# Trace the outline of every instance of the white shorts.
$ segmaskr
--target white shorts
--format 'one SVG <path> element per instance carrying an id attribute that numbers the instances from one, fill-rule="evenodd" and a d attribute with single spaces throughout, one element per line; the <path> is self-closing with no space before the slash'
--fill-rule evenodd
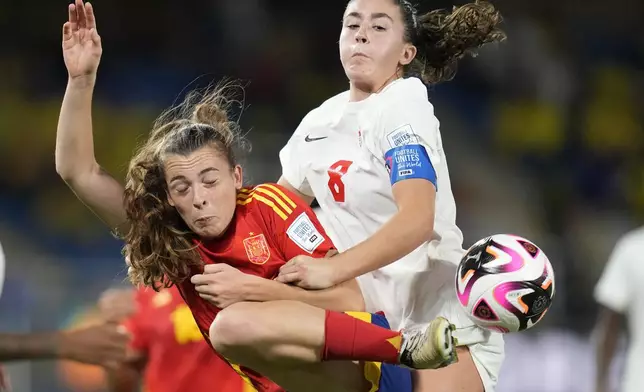
<path id="1" fill-rule="evenodd" d="M 498 378 L 505 355 L 503 334 L 491 331 L 478 327 L 474 323 L 465 313 L 458 302 L 453 287 L 451 293 L 454 299 L 445 301 L 443 308 L 438 315 L 447 318 L 457 329 L 454 334 L 457 338 L 460 344 L 464 344 L 468 346 L 471 355 L 476 366 L 484 386 L 486 392 L 495 392 Z"/>
<path id="2" fill-rule="evenodd" d="M 494 392 L 504 357 L 504 342 L 502 334 L 486 330 L 476 326 L 459 304 L 454 287 L 455 266 L 439 263 L 428 271 L 419 271 L 400 264 L 394 268 L 390 266 L 357 278 L 365 300 L 367 312 L 383 311 L 393 329 L 422 327 L 438 316 L 443 316 L 458 328 L 455 334 L 460 344 L 467 345 L 485 387 L 485 392 Z"/>

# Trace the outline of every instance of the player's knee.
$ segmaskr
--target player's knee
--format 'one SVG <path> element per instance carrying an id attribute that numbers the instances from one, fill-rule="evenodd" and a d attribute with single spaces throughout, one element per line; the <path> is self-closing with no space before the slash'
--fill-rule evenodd
<path id="1" fill-rule="evenodd" d="M 254 321 L 252 315 L 244 304 L 235 304 L 221 311 L 211 325 L 209 330 L 211 343 L 214 349 L 223 356 L 230 357 L 236 357 L 240 352 L 247 353 L 253 349 L 255 343 L 260 339 L 261 329 L 261 325 Z"/>

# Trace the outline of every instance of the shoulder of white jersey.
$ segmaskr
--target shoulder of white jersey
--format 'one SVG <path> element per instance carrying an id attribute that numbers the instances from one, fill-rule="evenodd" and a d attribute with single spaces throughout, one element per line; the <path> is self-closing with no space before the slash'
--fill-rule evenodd
<path id="1" fill-rule="evenodd" d="M 292 194 L 286 189 L 278 184 L 270 183 L 264 183 L 253 187 L 243 188 L 237 193 L 237 206 L 263 206 L 268 208 L 262 208 L 266 211 L 272 210 L 277 216 L 283 220 L 287 220 L 297 209 L 297 205 Z"/>
<path id="2" fill-rule="evenodd" d="M 641 227 L 630 231 L 623 235 L 618 241 L 616 246 L 625 249 L 630 249 L 635 248 L 644 249 L 644 227 Z"/>
<path id="3" fill-rule="evenodd" d="M 427 128 L 438 129 L 440 124 L 435 114 L 433 105 L 429 101 L 425 85 L 418 79 L 414 77 L 396 80 L 382 92 L 382 98 L 378 102 L 375 115 L 378 119 L 378 125 L 373 135 L 367 137 L 375 137 L 377 142 L 386 137 L 390 147 L 395 147 L 415 141 L 419 135 L 430 145 L 438 145 L 435 140 L 438 137 L 423 131 L 418 125 L 431 123 L 437 125 Z"/>
<path id="4" fill-rule="evenodd" d="M 304 134 L 308 133 L 310 127 L 315 127 L 328 122 L 332 116 L 333 113 L 337 113 L 348 100 L 349 91 L 345 91 L 334 96 L 324 101 L 321 105 L 307 113 L 296 130 L 296 134 Z"/>
<path id="5" fill-rule="evenodd" d="M 385 88 L 381 94 L 390 102 L 400 102 L 402 99 L 405 102 L 429 102 L 426 85 L 419 79 L 415 77 L 410 77 L 408 78 L 402 78 L 395 81 Z"/>
<path id="6" fill-rule="evenodd" d="M 422 118 L 435 117 L 434 112 L 434 108 L 428 98 L 427 89 L 425 85 L 417 78 L 411 77 L 398 80 L 390 84 L 381 94 L 381 99 L 379 99 L 377 110 L 382 117 L 394 112 L 394 117 L 402 116 L 407 116 L 411 113 L 417 112 Z"/>

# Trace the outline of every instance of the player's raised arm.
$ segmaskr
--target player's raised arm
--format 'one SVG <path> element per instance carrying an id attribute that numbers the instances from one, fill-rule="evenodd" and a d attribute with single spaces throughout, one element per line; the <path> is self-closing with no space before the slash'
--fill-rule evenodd
<path id="1" fill-rule="evenodd" d="M 93 7 L 90 3 L 84 4 L 81 0 L 69 5 L 69 19 L 63 26 L 63 35 L 62 46 L 64 61 L 69 75 L 68 82 L 60 113 L 57 132 L 55 158 L 57 172 L 79 198 L 102 220 L 111 228 L 123 232 L 126 228 L 126 216 L 123 204 L 123 187 L 99 166 L 94 155 L 94 145 L 92 131 L 92 117 L 91 106 L 97 72 L 102 52 L 101 39 L 98 34 Z"/>

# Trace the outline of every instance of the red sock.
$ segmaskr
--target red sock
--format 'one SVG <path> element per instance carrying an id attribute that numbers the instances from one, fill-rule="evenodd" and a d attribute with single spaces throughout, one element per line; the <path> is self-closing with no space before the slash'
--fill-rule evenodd
<path id="1" fill-rule="evenodd" d="M 397 364 L 402 338 L 400 333 L 361 320 L 344 313 L 334 312 L 327 310 L 325 318 L 325 342 L 322 354 L 322 360 L 357 360 L 392 363 Z"/>

